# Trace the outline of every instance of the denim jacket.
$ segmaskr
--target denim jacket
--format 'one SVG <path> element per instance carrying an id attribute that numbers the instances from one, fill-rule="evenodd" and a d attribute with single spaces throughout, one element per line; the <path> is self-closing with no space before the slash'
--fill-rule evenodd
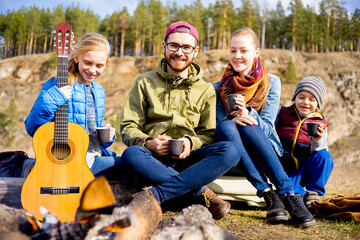
<path id="1" fill-rule="evenodd" d="M 270 82 L 270 87 L 268 96 L 265 107 L 257 112 L 253 108 L 249 108 L 249 115 L 254 117 L 257 121 L 259 126 L 264 132 L 273 146 L 276 152 L 280 156 L 282 156 L 283 150 L 278 136 L 276 132 L 274 123 L 276 119 L 279 107 L 281 90 L 281 83 L 280 78 L 272 74 L 268 74 Z M 216 91 L 217 98 L 216 109 L 216 117 L 217 123 L 225 119 L 228 113 L 221 99 L 218 90 L 219 90 L 220 80 L 214 84 Z"/>

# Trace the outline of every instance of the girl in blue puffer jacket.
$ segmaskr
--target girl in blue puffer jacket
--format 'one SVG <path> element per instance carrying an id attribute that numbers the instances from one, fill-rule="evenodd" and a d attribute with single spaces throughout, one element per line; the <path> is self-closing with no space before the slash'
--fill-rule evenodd
<path id="1" fill-rule="evenodd" d="M 115 153 L 107 149 L 115 140 L 115 130 L 109 122 L 105 126 L 110 128 L 110 136 L 108 142 L 100 142 L 95 128 L 103 126 L 102 121 L 103 121 L 105 105 L 105 93 L 103 87 L 94 80 L 102 74 L 110 61 L 109 57 L 110 47 L 108 40 L 102 35 L 95 33 L 90 33 L 83 36 L 70 54 L 68 62 L 69 84 L 63 87 L 57 88 L 57 77 L 49 79 L 44 85 L 30 113 L 25 121 L 26 130 L 30 136 L 33 136 L 36 130 L 42 125 L 49 122 L 54 121 L 56 111 L 68 100 L 68 121 L 76 123 L 84 127 L 89 135 L 89 147 L 86 156 L 86 162 L 90 169 L 94 175 L 105 169 L 114 165 L 116 160 L 120 159 Z M 27 172 L 29 171 L 29 167 L 27 167 Z"/>

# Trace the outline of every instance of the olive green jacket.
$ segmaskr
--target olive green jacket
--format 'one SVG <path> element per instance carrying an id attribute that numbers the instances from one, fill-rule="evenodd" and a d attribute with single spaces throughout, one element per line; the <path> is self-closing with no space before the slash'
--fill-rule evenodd
<path id="1" fill-rule="evenodd" d="M 138 145 L 144 146 L 146 141 L 159 135 L 165 135 L 171 138 L 175 138 L 188 137 L 191 141 L 193 151 L 203 146 L 213 143 L 214 131 L 216 124 L 216 97 L 215 90 L 212 83 L 203 77 L 203 71 L 197 64 L 193 63 L 189 66 L 189 78 L 185 79 L 179 76 L 172 74 L 166 72 L 166 64 L 163 58 L 159 63 L 155 71 L 151 71 L 140 75 L 135 81 L 130 91 L 124 107 L 120 128 L 122 139 L 127 146 Z"/>

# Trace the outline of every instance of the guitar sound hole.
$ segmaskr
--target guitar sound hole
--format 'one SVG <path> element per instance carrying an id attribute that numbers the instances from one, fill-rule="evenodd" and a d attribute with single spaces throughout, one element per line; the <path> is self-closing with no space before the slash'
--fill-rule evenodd
<path id="1" fill-rule="evenodd" d="M 54 144 L 51 149 L 51 154 L 52 152 L 53 157 L 59 160 L 63 160 L 67 158 L 70 155 L 71 151 L 71 150 L 68 144 Z"/>

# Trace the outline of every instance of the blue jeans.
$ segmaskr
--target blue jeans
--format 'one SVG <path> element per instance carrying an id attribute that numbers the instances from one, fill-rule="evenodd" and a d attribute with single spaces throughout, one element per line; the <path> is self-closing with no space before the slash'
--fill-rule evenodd
<path id="1" fill-rule="evenodd" d="M 305 192 L 304 187 L 308 190 L 317 192 L 321 195 L 325 195 L 325 186 L 329 178 L 334 165 L 332 156 L 326 149 L 313 153 L 305 162 L 298 172 L 293 174 L 289 175 L 289 178 L 292 183 L 294 187 L 294 190 L 304 196 Z"/>
<path id="2" fill-rule="evenodd" d="M 222 175 L 232 167 L 236 165 L 239 159 L 239 153 L 233 143 L 224 141 L 205 146 L 191 152 L 189 156 L 185 159 L 173 159 L 170 157 L 159 157 L 145 147 L 139 146 L 130 146 L 122 153 L 122 166 L 129 168 L 140 174 L 154 185 L 151 190 L 158 202 L 162 203 L 165 201 L 184 194 L 193 191 L 198 195 L 201 191 L 201 187 L 213 181 Z"/>
<path id="3" fill-rule="evenodd" d="M 95 157 L 94 163 L 90 169 L 94 176 L 95 175 L 96 175 L 102 171 L 111 167 L 112 167 L 121 161 L 121 157 L 119 156 L 102 156 L 100 157 Z"/>
<path id="4" fill-rule="evenodd" d="M 232 120 L 224 120 L 219 123 L 215 131 L 215 139 L 222 141 L 230 141 L 235 143 L 240 152 L 240 161 L 238 166 L 250 182 L 257 190 L 257 194 L 260 198 L 264 190 L 271 186 L 268 182 L 267 177 L 272 182 L 281 195 L 285 195 L 293 190 L 293 187 L 278 158 L 271 144 L 259 126 L 251 125 L 242 126 L 238 125 Z"/>

